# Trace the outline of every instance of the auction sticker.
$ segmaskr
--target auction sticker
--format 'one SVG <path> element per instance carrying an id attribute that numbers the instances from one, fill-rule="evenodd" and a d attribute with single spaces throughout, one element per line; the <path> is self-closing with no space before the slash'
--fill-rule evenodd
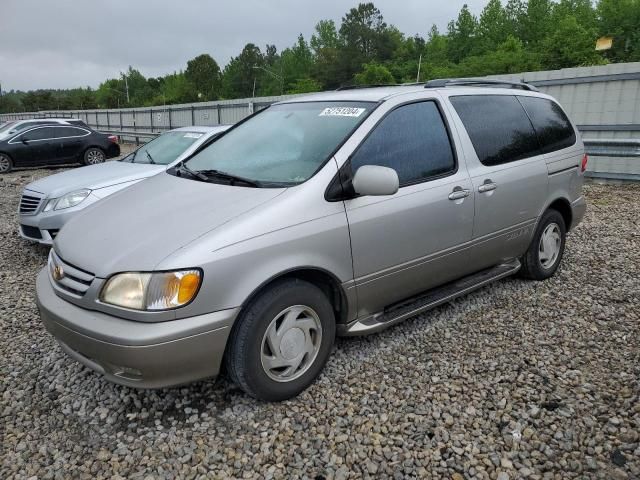
<path id="1" fill-rule="evenodd" d="M 200 138 L 203 134 L 197 133 L 187 133 L 182 137 L 185 138 L 192 138 L 196 139 Z"/>
<path id="2" fill-rule="evenodd" d="M 334 116 L 355 117 L 359 117 L 365 110 L 365 108 L 349 107 L 328 107 L 323 110 L 318 116 Z"/>

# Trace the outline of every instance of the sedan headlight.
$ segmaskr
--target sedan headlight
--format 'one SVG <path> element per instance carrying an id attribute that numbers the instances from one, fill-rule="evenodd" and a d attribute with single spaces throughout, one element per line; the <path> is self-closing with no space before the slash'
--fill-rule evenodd
<path id="1" fill-rule="evenodd" d="M 186 305 L 196 296 L 201 283 L 202 275 L 199 270 L 191 269 L 168 272 L 146 273 L 123 273 L 112 276 L 106 283 L 101 291 L 100 298 L 102 302 L 131 309 L 153 311 L 170 309 Z"/>
<path id="2" fill-rule="evenodd" d="M 79 189 L 81 190 L 74 191 L 64 195 L 59 198 L 55 199 L 49 199 L 43 211 L 47 212 L 53 209 L 56 210 L 60 210 L 73 207 L 79 204 L 83 201 L 90 195 L 91 191 L 90 189 Z"/>

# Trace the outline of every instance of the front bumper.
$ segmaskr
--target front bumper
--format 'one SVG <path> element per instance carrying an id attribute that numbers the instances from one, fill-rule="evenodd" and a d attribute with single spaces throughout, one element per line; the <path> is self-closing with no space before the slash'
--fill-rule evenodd
<path id="1" fill-rule="evenodd" d="M 154 323 L 130 321 L 78 307 L 58 297 L 54 291 L 46 267 L 38 275 L 36 283 L 36 297 L 41 319 L 45 327 L 56 339 L 67 354 L 82 364 L 104 375 L 109 381 L 128 386 L 142 388 L 158 388 L 182 384 L 201 379 L 216 376 L 219 372 L 228 336 L 239 309 L 230 309 L 184 319 Z"/>
<path id="2" fill-rule="evenodd" d="M 41 205 L 36 213 L 27 215 L 19 214 L 19 220 L 20 224 L 19 233 L 22 238 L 42 244 L 51 246 L 58 232 L 66 222 L 85 208 L 101 199 L 92 193 L 83 201 L 74 207 L 61 210 L 51 210 L 47 212 L 41 211 L 48 199 L 44 198 Z"/>

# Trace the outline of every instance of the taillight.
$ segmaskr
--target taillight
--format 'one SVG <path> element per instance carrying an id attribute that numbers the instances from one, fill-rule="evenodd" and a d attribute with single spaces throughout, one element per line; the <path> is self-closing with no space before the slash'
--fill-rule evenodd
<path id="1" fill-rule="evenodd" d="M 588 160 L 588 155 L 585 153 L 582 158 L 581 165 L 581 173 L 583 173 L 586 171 Z"/>
<path id="2" fill-rule="evenodd" d="M 118 139 L 117 136 L 113 135 L 109 135 L 107 140 L 113 143 L 118 143 Z"/>

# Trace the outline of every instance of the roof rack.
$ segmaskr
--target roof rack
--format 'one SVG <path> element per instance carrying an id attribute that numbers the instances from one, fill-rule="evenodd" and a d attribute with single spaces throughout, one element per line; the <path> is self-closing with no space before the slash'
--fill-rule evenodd
<path id="1" fill-rule="evenodd" d="M 477 86 L 500 87 L 532 91 L 539 91 L 535 86 L 522 82 L 494 79 L 483 79 L 461 78 L 459 79 L 437 79 L 431 80 L 425 83 L 425 88 L 439 88 L 451 86 Z"/>
<path id="2" fill-rule="evenodd" d="M 360 89 L 371 88 L 388 87 L 392 87 L 401 86 L 398 84 L 365 84 L 363 85 L 346 85 L 336 88 L 336 91 L 349 90 Z"/>

